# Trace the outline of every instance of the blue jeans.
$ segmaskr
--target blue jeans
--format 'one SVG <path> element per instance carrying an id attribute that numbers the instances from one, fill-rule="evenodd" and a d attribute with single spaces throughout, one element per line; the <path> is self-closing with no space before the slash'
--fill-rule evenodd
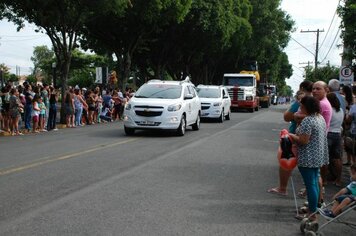
<path id="1" fill-rule="evenodd" d="M 309 211 L 314 213 L 317 209 L 319 194 L 319 168 L 314 168 L 298 167 L 299 170 L 303 178 L 304 183 L 306 187 L 308 203 Z"/>
<path id="2" fill-rule="evenodd" d="M 81 125 L 81 121 L 83 109 L 83 107 L 78 107 L 80 108 L 75 108 L 75 125 L 77 126 Z"/>
<path id="3" fill-rule="evenodd" d="M 25 129 L 31 129 L 31 118 L 32 108 L 32 104 L 26 104 L 25 107 Z"/>

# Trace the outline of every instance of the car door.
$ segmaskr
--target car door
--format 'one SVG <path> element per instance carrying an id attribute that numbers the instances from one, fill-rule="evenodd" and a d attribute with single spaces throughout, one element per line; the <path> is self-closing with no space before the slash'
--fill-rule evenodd
<path id="1" fill-rule="evenodd" d="M 227 115 L 229 111 L 231 105 L 231 101 L 228 93 L 226 89 L 227 88 L 223 88 L 222 90 L 223 104 L 224 109 L 225 113 L 225 115 Z"/>
<path id="2" fill-rule="evenodd" d="M 199 111 L 201 106 L 200 101 L 197 95 L 196 91 L 193 86 L 189 86 L 191 85 L 187 86 L 189 90 L 189 93 L 193 95 L 193 97 L 194 98 L 190 99 L 191 111 L 190 119 L 190 123 L 194 123 L 196 120 Z"/>

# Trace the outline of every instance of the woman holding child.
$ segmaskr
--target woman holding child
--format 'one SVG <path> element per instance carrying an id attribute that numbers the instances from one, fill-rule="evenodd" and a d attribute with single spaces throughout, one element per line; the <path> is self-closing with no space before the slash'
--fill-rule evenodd
<path id="1" fill-rule="evenodd" d="M 320 104 L 319 100 L 311 96 L 306 96 L 301 99 L 300 104 L 301 113 L 306 115 L 296 130 L 296 134 L 290 134 L 290 136 L 297 145 L 298 149 L 298 168 L 303 178 L 304 183 L 306 187 L 309 206 L 309 214 L 311 214 L 317 210 L 319 191 L 319 186 L 318 182 L 319 176 L 319 171 L 320 167 L 328 163 L 328 148 L 326 126 L 325 120 L 320 113 Z M 316 215 L 312 216 L 311 220 L 316 220 Z"/>

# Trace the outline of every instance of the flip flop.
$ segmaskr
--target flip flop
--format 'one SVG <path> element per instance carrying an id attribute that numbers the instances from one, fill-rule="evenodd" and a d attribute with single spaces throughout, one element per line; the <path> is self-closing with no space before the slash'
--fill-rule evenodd
<path id="1" fill-rule="evenodd" d="M 279 191 L 281 190 L 277 187 L 269 189 L 266 191 L 269 193 L 280 195 L 283 196 L 287 196 L 287 193 L 285 192 Z"/>

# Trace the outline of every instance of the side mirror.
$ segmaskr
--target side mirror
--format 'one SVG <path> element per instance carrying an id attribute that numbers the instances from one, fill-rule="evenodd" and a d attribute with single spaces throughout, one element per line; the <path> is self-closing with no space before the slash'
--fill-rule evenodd
<path id="1" fill-rule="evenodd" d="M 193 94 L 187 94 L 184 98 L 185 100 L 192 99 L 193 98 Z"/>

